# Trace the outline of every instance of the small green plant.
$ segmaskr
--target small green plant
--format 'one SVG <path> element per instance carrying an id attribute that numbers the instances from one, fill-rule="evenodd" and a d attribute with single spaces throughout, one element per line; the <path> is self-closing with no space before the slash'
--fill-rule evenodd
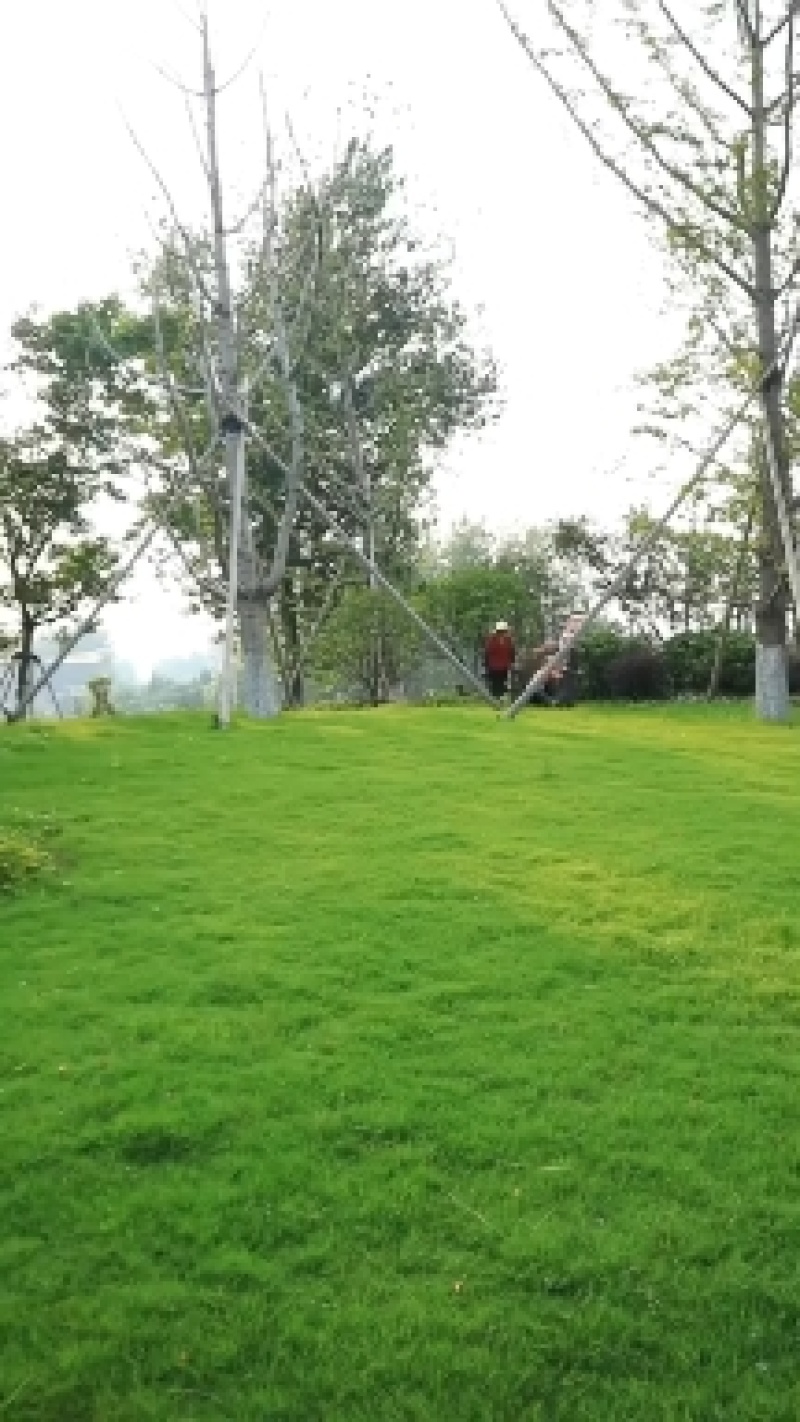
<path id="1" fill-rule="evenodd" d="M 16 832 L 0 829 L 0 893 L 7 893 L 20 886 L 25 882 L 49 869 L 52 863 L 50 854 L 40 845 Z"/>

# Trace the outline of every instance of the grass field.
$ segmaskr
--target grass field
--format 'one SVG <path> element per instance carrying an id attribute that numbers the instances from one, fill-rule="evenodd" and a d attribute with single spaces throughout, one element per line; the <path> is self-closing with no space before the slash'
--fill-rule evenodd
<path id="1" fill-rule="evenodd" d="M 202 1419 L 284 1422 L 691 1422 L 800 1419 L 800 730 L 756 727 L 746 709 L 587 709 L 529 714 L 510 725 L 479 709 L 317 713 L 215 734 L 204 718 L 174 717 L 0 730 L 0 824 L 44 834 L 57 859 L 51 875 L 0 901 L 0 1417 L 3 1422 L 132 1422 Z"/>

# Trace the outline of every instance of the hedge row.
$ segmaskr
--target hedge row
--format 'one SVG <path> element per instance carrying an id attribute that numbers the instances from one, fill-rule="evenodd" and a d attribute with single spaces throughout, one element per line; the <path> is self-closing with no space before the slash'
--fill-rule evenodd
<path id="1" fill-rule="evenodd" d="M 661 642 L 629 637 L 609 629 L 601 629 L 588 635 L 579 651 L 579 673 L 582 698 L 593 700 L 654 700 L 685 695 L 705 695 L 708 689 L 715 656 L 717 637 L 715 632 L 693 632 L 676 635 Z M 753 695 L 755 687 L 755 640 L 752 634 L 732 632 L 727 640 L 719 688 L 720 694 L 731 697 Z M 789 662 L 790 690 L 800 693 L 800 658 L 792 651 Z"/>

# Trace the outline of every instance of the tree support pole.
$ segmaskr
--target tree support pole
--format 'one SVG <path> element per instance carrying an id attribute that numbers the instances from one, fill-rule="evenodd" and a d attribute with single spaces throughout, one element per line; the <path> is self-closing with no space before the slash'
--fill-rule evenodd
<path id="1" fill-rule="evenodd" d="M 439 651 L 470 683 L 486 702 L 496 709 L 499 704 L 483 683 L 455 654 L 424 620 L 371 559 L 348 536 L 346 532 L 322 502 L 304 486 L 300 494 L 320 516 L 325 519 L 331 530 L 340 538 L 348 542 L 351 553 L 369 574 L 374 584 L 379 585 L 397 604 L 414 623 L 423 634 Z"/>
<path id="2" fill-rule="evenodd" d="M 800 569 L 795 544 L 788 512 L 766 397 L 765 390 L 768 379 L 761 384 L 761 397 L 767 462 L 772 492 L 780 528 L 788 577 L 796 613 L 800 613 Z"/>
<path id="3" fill-rule="evenodd" d="M 691 478 L 684 484 L 666 512 L 590 612 L 568 647 L 562 648 L 538 671 L 506 713 L 509 718 L 515 717 L 555 669 L 563 669 L 571 649 L 597 620 L 602 612 L 623 589 L 628 578 L 641 559 L 656 542 L 675 514 L 691 493 L 702 481 L 715 460 L 756 399 L 760 400 L 766 431 L 766 441 L 769 469 L 781 530 L 796 610 L 800 611 L 800 574 L 783 491 L 778 460 L 769 420 L 767 394 L 771 383 L 784 377 L 800 327 L 800 302 L 787 331 L 783 351 L 758 382 L 754 384 L 738 408 L 708 449 Z"/>
<path id="4" fill-rule="evenodd" d="M 234 661 L 235 622 L 238 596 L 238 576 L 239 548 L 241 535 L 242 503 L 245 463 L 245 444 L 244 431 L 241 425 L 234 427 L 234 416 L 228 416 L 229 425 L 225 430 L 229 485 L 231 490 L 231 507 L 228 580 L 224 653 L 219 702 L 219 724 L 221 728 L 229 727 L 235 699 L 235 688 L 236 676 Z"/>
<path id="5" fill-rule="evenodd" d="M 349 551 L 380 587 L 391 597 L 423 634 L 462 675 L 488 704 L 497 709 L 499 704 L 483 683 L 457 656 L 406 600 L 368 555 L 357 544 L 319 498 L 308 489 L 305 484 L 301 484 L 299 494 L 347 547 Z M 247 419 L 242 422 L 249 436 L 263 448 L 284 474 L 288 474 L 287 466 L 253 425 Z"/>
<path id="6" fill-rule="evenodd" d="M 623 590 L 630 575 L 644 556 L 657 542 L 677 511 L 702 480 L 756 398 L 758 392 L 755 388 L 746 397 L 710 446 L 691 478 L 683 485 L 667 510 L 591 610 L 569 644 L 550 657 L 530 680 L 520 695 L 506 712 L 506 718 L 514 718 L 544 684 L 554 671 L 563 669 L 572 648 L 597 621 L 604 610 Z"/>

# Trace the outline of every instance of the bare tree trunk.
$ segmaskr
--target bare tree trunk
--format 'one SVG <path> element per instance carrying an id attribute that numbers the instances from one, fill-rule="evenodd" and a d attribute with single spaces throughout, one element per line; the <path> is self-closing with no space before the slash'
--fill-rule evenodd
<path id="1" fill-rule="evenodd" d="M 225 409 L 221 423 L 225 438 L 226 465 L 231 503 L 231 536 L 225 664 L 220 702 L 220 724 L 228 725 L 233 697 L 232 639 L 237 603 L 244 669 L 242 696 L 244 711 L 258 719 L 277 715 L 282 707 L 270 644 L 268 600 L 259 596 L 258 564 L 248 507 L 245 446 L 246 390 L 240 381 L 239 358 L 234 320 L 217 143 L 216 114 L 216 83 L 210 53 L 207 22 L 204 18 L 203 27 L 207 146 L 207 175 L 212 212 L 220 386 Z"/>
<path id="2" fill-rule="evenodd" d="M 230 491 L 230 522 L 228 564 L 228 579 L 223 664 L 219 698 L 219 724 L 224 728 L 229 726 L 236 700 L 236 675 L 234 663 L 234 639 L 240 574 L 239 570 L 244 483 L 245 453 L 243 430 L 226 432 L 225 449 L 228 487 Z"/>
<path id="3" fill-rule="evenodd" d="M 270 637 L 269 610 L 259 598 L 251 598 L 243 591 L 240 595 L 239 618 L 243 664 L 242 705 L 247 714 L 256 719 L 268 719 L 279 715 L 282 708 L 282 697 L 273 657 Z"/>
<path id="4" fill-rule="evenodd" d="M 284 705 L 271 640 L 269 599 L 263 595 L 259 585 L 259 566 L 248 509 L 247 483 L 246 475 L 243 486 L 243 506 L 238 585 L 239 619 L 243 668 L 242 705 L 247 714 L 256 719 L 268 719 L 279 715 Z"/>
<path id="5" fill-rule="evenodd" d="M 782 405 L 782 378 L 777 370 L 778 348 L 772 257 L 772 223 L 769 213 L 769 195 L 766 189 L 766 124 L 763 53 L 759 34 L 751 44 L 753 112 L 752 126 L 754 207 L 753 250 L 755 280 L 755 311 L 762 373 L 771 372 L 764 393 L 764 411 L 774 448 L 781 482 L 789 499 Z M 780 529 L 766 456 L 762 441 L 760 467 L 761 499 L 760 536 L 758 541 L 759 591 L 756 613 L 756 711 L 760 720 L 781 721 L 788 719 L 789 705 L 786 646 L 786 592 L 782 572 L 783 558 Z"/>

